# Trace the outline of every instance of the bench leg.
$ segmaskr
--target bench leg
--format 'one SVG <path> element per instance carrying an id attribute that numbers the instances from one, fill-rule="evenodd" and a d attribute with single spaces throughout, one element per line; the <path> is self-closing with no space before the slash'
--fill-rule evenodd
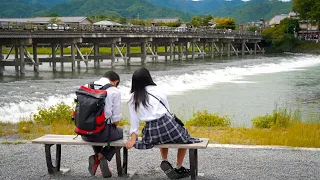
<path id="1" fill-rule="evenodd" d="M 121 148 L 116 148 L 116 159 L 117 169 L 118 175 L 119 177 L 123 177 L 123 169 L 121 165 L 121 156 L 120 152 Z"/>
<path id="2" fill-rule="evenodd" d="M 54 174 L 60 171 L 61 159 L 61 145 L 59 144 L 56 145 L 56 156 L 55 165 L 54 167 L 52 163 L 51 152 L 51 146 L 54 144 L 45 144 L 45 150 L 46 160 L 48 172 L 50 174 Z"/>
<path id="3" fill-rule="evenodd" d="M 123 174 L 125 175 L 129 174 L 127 173 L 128 163 L 128 149 L 125 147 L 123 147 L 123 167 L 122 165 L 123 169 Z"/>
<path id="4" fill-rule="evenodd" d="M 198 150 L 196 149 L 189 149 L 189 157 L 190 165 L 191 175 L 191 179 L 195 180 L 196 178 L 197 180 L 198 172 Z"/>

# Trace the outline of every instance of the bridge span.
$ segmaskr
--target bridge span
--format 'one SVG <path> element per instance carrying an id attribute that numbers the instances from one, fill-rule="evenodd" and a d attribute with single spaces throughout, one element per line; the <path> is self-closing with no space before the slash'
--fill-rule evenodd
<path id="1" fill-rule="evenodd" d="M 121 59 L 129 66 L 131 57 L 141 57 L 141 63 L 145 63 L 148 57 L 154 62 L 158 61 L 159 56 L 165 57 L 165 60 L 173 60 L 177 56 L 179 60 L 190 58 L 195 59 L 197 55 L 202 57 L 207 56 L 225 56 L 264 53 L 264 50 L 259 45 L 262 39 L 261 34 L 249 32 L 207 29 L 191 29 L 184 31 L 179 31 L 175 28 L 151 27 L 120 27 L 116 28 L 80 28 L 51 30 L 31 28 L 33 29 L 0 29 L 0 46 L 10 49 L 7 54 L 3 54 L 3 48 L 0 48 L 0 75 L 3 75 L 5 66 L 15 66 L 16 73 L 21 75 L 25 74 L 25 64 L 34 65 L 34 73 L 39 73 L 39 66 L 43 63 L 51 63 L 53 71 L 57 71 L 57 63 L 60 63 L 61 72 L 64 70 L 64 63 L 71 63 L 72 71 L 80 68 L 83 63 L 88 70 L 88 62 L 94 60 L 94 68 L 98 68 L 101 61 L 106 60 L 111 61 L 111 66 L 115 66 L 115 59 Z M 42 46 L 51 47 L 50 57 L 44 58 L 38 58 L 38 47 Z M 84 46 L 92 48 L 89 53 L 83 54 L 80 49 Z M 110 53 L 103 54 L 99 51 L 103 47 L 109 47 Z M 71 54 L 64 54 L 66 47 L 70 49 Z M 133 52 L 132 47 L 138 47 L 138 52 Z M 10 53 L 14 54 L 14 59 L 10 59 Z M 61 52 L 57 55 L 58 48 Z M 28 47 L 32 47 L 31 53 Z"/>

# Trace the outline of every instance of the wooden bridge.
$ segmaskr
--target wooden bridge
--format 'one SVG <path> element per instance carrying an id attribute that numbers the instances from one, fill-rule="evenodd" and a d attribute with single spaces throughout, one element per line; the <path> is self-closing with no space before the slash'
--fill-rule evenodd
<path id="1" fill-rule="evenodd" d="M 94 68 L 99 68 L 101 60 L 107 60 L 111 61 L 111 66 L 115 66 L 115 59 L 119 58 L 123 59 L 126 65 L 130 65 L 130 57 L 141 57 L 141 63 L 145 63 L 148 57 L 157 62 L 159 56 L 164 56 L 166 60 L 173 60 L 177 55 L 179 59 L 191 58 L 195 59 L 196 56 L 225 56 L 263 53 L 264 51 L 258 44 L 262 39 L 261 34 L 249 32 L 207 29 L 202 28 L 196 29 L 186 29 L 182 31 L 176 28 L 160 27 L 129 27 L 107 28 L 98 28 L 91 26 L 86 26 L 69 29 L 63 29 L 49 30 L 37 28 L 15 28 L 0 29 L 0 46 L 4 46 L 10 48 L 9 53 L 4 56 L 2 48 L 0 48 L 0 75 L 3 75 L 5 66 L 15 66 L 16 73 L 21 75 L 25 74 L 25 64 L 34 65 L 34 73 L 39 73 L 39 66 L 43 63 L 48 62 L 52 64 L 52 70 L 57 72 L 57 63 L 60 63 L 61 72 L 64 70 L 64 63 L 72 63 L 72 71 L 81 68 L 81 61 L 88 69 L 88 61 L 94 60 Z M 45 58 L 38 58 L 38 54 L 37 50 L 38 46 L 51 46 L 51 57 Z M 91 47 L 90 53 L 85 55 L 81 53 L 80 48 L 84 46 Z M 100 47 L 110 47 L 110 54 L 100 54 Z M 140 53 L 131 53 L 131 46 L 139 46 Z M 64 54 L 64 47 L 71 48 L 71 55 Z M 28 51 L 27 47 L 32 47 L 33 55 Z M 165 48 L 163 52 L 158 51 L 160 46 Z M 14 52 L 14 59 L 10 59 L 9 55 Z M 57 49 L 60 49 L 60 53 L 57 57 Z"/>

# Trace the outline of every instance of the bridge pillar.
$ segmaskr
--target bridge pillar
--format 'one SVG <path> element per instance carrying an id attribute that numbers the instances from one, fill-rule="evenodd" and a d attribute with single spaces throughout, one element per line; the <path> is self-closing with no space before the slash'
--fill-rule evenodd
<path id="1" fill-rule="evenodd" d="M 98 68 L 99 66 L 99 59 L 96 57 L 99 56 L 99 45 L 95 43 L 94 46 L 94 55 L 96 58 L 94 60 L 94 68 Z"/>
<path id="2" fill-rule="evenodd" d="M 141 45 L 141 52 L 142 54 L 141 59 L 141 63 L 144 64 L 146 60 L 147 55 L 146 42 L 142 42 Z"/>
<path id="3" fill-rule="evenodd" d="M 19 46 L 17 45 L 14 46 L 15 50 L 15 60 L 14 60 L 16 63 L 15 67 L 15 71 L 18 76 L 19 72 L 19 65 L 17 63 L 19 56 Z"/>
<path id="4" fill-rule="evenodd" d="M 220 48 L 221 53 L 220 53 L 222 58 L 223 54 L 224 54 L 224 43 L 222 41 L 221 46 L 221 50 Z"/>
<path id="5" fill-rule="evenodd" d="M 75 71 L 75 44 L 73 43 L 71 43 L 71 52 L 72 66 L 72 71 Z"/>
<path id="6" fill-rule="evenodd" d="M 179 53 L 178 51 L 179 55 L 179 59 L 182 60 L 183 58 L 183 43 L 181 43 L 178 45 Z"/>
<path id="7" fill-rule="evenodd" d="M 52 62 L 53 66 L 52 64 L 53 72 L 55 72 L 57 71 L 56 66 L 56 44 L 54 43 L 51 44 L 52 50 Z"/>
<path id="8" fill-rule="evenodd" d="M 34 68 L 34 72 L 35 74 L 39 74 L 39 61 L 38 57 L 37 48 L 38 47 L 36 43 L 32 45 L 33 49 L 33 58 L 35 62 Z"/>
<path id="9" fill-rule="evenodd" d="M 115 45 L 113 42 L 111 45 L 111 67 L 113 68 L 115 65 Z"/>
<path id="10" fill-rule="evenodd" d="M 25 74 L 25 66 L 24 51 L 24 47 L 21 43 L 19 46 L 20 56 L 20 74 L 23 75 Z"/>
<path id="11" fill-rule="evenodd" d="M 167 54 L 166 56 L 167 52 L 167 44 L 164 44 L 164 48 L 165 56 L 165 61 L 167 61 Z"/>
<path id="12" fill-rule="evenodd" d="M 81 59 L 80 53 L 79 53 L 77 49 L 76 51 L 77 57 L 76 55 L 77 61 L 76 60 L 77 64 L 77 69 L 80 70 L 81 70 L 81 63 L 80 65 L 81 61 L 80 59 Z M 80 48 L 79 49 L 80 51 Z"/>
<path id="13" fill-rule="evenodd" d="M 211 48 L 211 57 L 214 58 L 214 42 L 211 42 L 211 46 L 210 44 Z"/>
<path id="14" fill-rule="evenodd" d="M 60 46 L 60 58 L 63 58 L 64 54 L 63 43 L 61 43 Z M 64 62 L 61 61 L 61 71 L 64 71 Z"/>
<path id="15" fill-rule="evenodd" d="M 246 55 L 245 54 L 245 41 L 243 39 L 242 44 L 241 50 L 242 52 L 242 56 Z"/>
<path id="16" fill-rule="evenodd" d="M 4 57 L 3 58 L 2 45 L 0 45 L 0 62 L 3 61 Z M 4 70 L 4 65 L 0 64 L 0 74 L 2 77 Z"/>
<path id="17" fill-rule="evenodd" d="M 155 62 L 158 62 L 158 44 L 159 43 L 155 42 L 155 53 L 156 57 L 155 58 Z"/>
<path id="18" fill-rule="evenodd" d="M 231 54 L 231 43 L 232 42 L 228 41 L 227 48 L 227 54 L 229 58 Z"/>
<path id="19" fill-rule="evenodd" d="M 126 58 L 127 56 L 126 61 L 126 65 L 130 65 L 130 58 L 131 50 L 130 52 L 131 44 L 128 42 L 126 46 Z"/>
<path id="20" fill-rule="evenodd" d="M 255 42 L 254 45 L 254 54 L 257 54 L 257 42 Z"/>
<path id="21" fill-rule="evenodd" d="M 192 58 L 194 61 L 195 57 L 195 42 L 191 42 L 192 52 Z"/>
<path id="22" fill-rule="evenodd" d="M 188 52 L 189 54 L 188 48 L 189 42 L 186 42 L 185 46 L 186 44 L 185 49 L 186 59 L 188 59 Z"/>
<path id="23" fill-rule="evenodd" d="M 172 61 L 173 60 L 174 54 L 173 55 L 174 51 L 174 43 L 172 42 L 170 42 L 170 61 Z"/>

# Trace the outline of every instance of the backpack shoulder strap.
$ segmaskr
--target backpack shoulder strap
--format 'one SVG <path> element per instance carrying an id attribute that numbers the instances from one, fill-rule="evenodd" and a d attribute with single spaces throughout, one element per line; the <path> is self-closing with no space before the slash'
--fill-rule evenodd
<path id="1" fill-rule="evenodd" d="M 105 90 L 111 87 L 113 87 L 113 85 L 109 83 L 105 85 L 100 88 L 99 90 Z"/>
<path id="2" fill-rule="evenodd" d="M 94 82 L 90 82 L 88 86 L 89 88 L 94 89 Z"/>

